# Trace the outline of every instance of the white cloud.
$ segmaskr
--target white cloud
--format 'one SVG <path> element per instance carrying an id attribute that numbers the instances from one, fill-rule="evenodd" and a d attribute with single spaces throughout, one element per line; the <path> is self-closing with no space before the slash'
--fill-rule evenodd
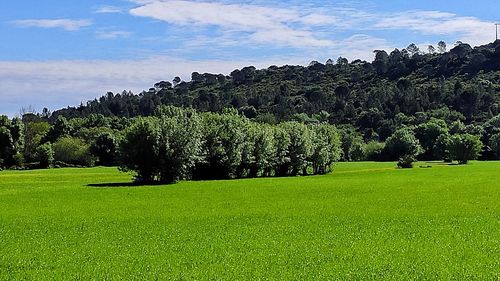
<path id="1" fill-rule="evenodd" d="M 408 11 L 391 14 L 385 17 L 374 24 L 374 29 L 390 29 L 409 30 L 418 32 L 424 35 L 430 35 L 453 36 L 458 40 L 474 45 L 479 45 L 486 44 L 494 40 L 494 22 L 484 21 L 474 17 L 467 17 L 459 16 L 455 14 L 436 11 Z"/>
<path id="2" fill-rule="evenodd" d="M 426 36 L 440 36 L 468 42 L 473 45 L 485 44 L 492 41 L 493 23 L 472 17 L 466 17 L 447 12 L 418 10 L 389 13 L 378 12 L 349 8 L 326 4 L 322 7 L 294 4 L 286 8 L 275 7 L 264 2 L 248 1 L 254 4 L 236 4 L 225 1 L 165 0 L 131 0 L 139 6 L 130 10 L 130 14 L 140 17 L 145 17 L 175 25 L 192 28 L 197 27 L 212 26 L 218 28 L 219 32 L 223 34 L 223 42 L 238 41 L 248 41 L 248 43 L 295 47 L 305 49 L 320 49 L 338 47 L 339 43 L 347 39 L 339 32 L 357 32 L 362 31 L 366 33 L 384 30 L 413 31 Z M 391 41 L 398 41 L 397 37 Z M 226 35 L 231 33 L 232 38 Z"/>
<path id="3" fill-rule="evenodd" d="M 119 7 L 113 6 L 103 6 L 96 8 L 94 11 L 94 13 L 101 14 L 120 13 L 123 13 L 123 9 Z"/>
<path id="4" fill-rule="evenodd" d="M 26 19 L 24 20 L 19 20 L 13 21 L 13 24 L 20 27 L 26 27 L 49 28 L 61 28 L 68 31 L 75 31 L 81 28 L 86 27 L 92 25 L 92 21 L 85 19 L 81 20 L 63 19 Z"/>
<path id="5" fill-rule="evenodd" d="M 249 33 L 249 38 L 258 43 L 274 43 L 297 47 L 324 47 L 333 45 L 333 41 L 318 37 L 315 33 L 310 31 L 308 27 L 327 25 L 337 22 L 336 18 L 302 9 L 294 8 L 286 9 L 244 4 L 227 4 L 215 2 L 181 1 L 134 1 L 141 5 L 129 11 L 133 16 L 147 17 L 173 24 L 187 26 L 215 26 L 224 31 L 236 31 L 242 33 Z"/>
<path id="6" fill-rule="evenodd" d="M 98 30 L 100 31 L 96 31 L 96 34 L 97 38 L 102 39 L 113 39 L 128 38 L 133 34 L 132 32 L 124 31 L 103 30 Z"/>

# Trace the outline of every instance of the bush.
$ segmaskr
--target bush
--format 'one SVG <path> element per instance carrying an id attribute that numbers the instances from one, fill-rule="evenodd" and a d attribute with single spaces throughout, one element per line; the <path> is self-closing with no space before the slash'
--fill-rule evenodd
<path id="1" fill-rule="evenodd" d="M 226 179 L 236 177 L 242 164 L 243 151 L 246 141 L 246 133 L 248 129 L 249 123 L 247 119 L 237 115 L 237 112 L 227 112 L 222 114 L 207 113 L 202 116 L 201 124 L 201 128 L 203 143 L 201 150 L 204 159 L 196 164 L 195 171 L 195 179 Z"/>
<path id="2" fill-rule="evenodd" d="M 495 152 L 497 159 L 500 159 L 500 133 L 494 135 L 490 138 L 490 142 L 489 144 L 492 150 Z"/>
<path id="3" fill-rule="evenodd" d="M 375 141 L 372 141 L 363 146 L 363 150 L 366 160 L 371 161 L 380 161 L 383 159 L 382 155 L 385 145 L 386 144 Z"/>
<path id="4" fill-rule="evenodd" d="M 114 164 L 118 146 L 115 137 L 110 133 L 101 133 L 97 138 L 90 148 L 91 153 L 98 158 L 99 164 L 105 166 L 109 166 Z"/>
<path id="5" fill-rule="evenodd" d="M 451 162 L 452 160 L 450 151 L 451 143 L 451 136 L 448 134 L 442 134 L 444 135 L 440 135 L 436 141 L 434 148 L 434 156 L 436 159 L 440 159 L 445 161 L 446 162 Z"/>
<path id="6" fill-rule="evenodd" d="M 94 164 L 94 160 L 89 151 L 90 146 L 80 139 L 71 137 L 62 137 L 53 144 L 54 160 L 74 165 L 87 166 L 91 166 Z"/>
<path id="7" fill-rule="evenodd" d="M 408 155 L 404 155 L 406 156 L 401 157 L 396 165 L 400 168 L 404 169 L 413 168 L 413 164 L 416 160 L 414 156 Z"/>
<path id="8" fill-rule="evenodd" d="M 341 153 L 341 144 L 339 135 L 335 127 L 330 125 L 324 124 L 319 125 L 312 126 L 313 134 L 313 149 L 310 161 L 312 165 L 314 174 L 325 174 L 330 173 L 332 168 L 332 164 L 340 159 Z"/>
<path id="9" fill-rule="evenodd" d="M 420 124 L 415 130 L 415 135 L 421 144 L 425 152 L 420 156 L 421 159 L 428 160 L 433 160 L 435 153 L 434 149 L 438 138 L 442 135 L 448 134 L 448 129 L 445 121 L 437 119 L 432 119 L 426 123 Z"/>
<path id="10" fill-rule="evenodd" d="M 358 161 L 365 160 L 366 156 L 363 149 L 364 143 L 361 135 L 354 130 L 354 128 L 349 128 L 342 130 L 341 134 L 342 154 L 342 160 L 347 162 L 352 161 Z"/>
<path id="11" fill-rule="evenodd" d="M 151 182 L 172 183 L 184 179 L 190 178 L 192 169 L 199 159 L 201 143 L 199 118 L 193 111 L 180 109 L 171 107 L 164 107 L 157 111 L 160 118 L 153 117 L 147 118 L 142 118 L 128 130 L 120 146 L 121 156 L 121 170 L 132 171 L 137 172 L 136 181 L 147 183 Z"/>
<path id="12" fill-rule="evenodd" d="M 397 160 L 404 156 L 416 157 L 418 155 L 423 151 L 418 139 L 417 139 L 412 131 L 408 128 L 403 128 L 396 131 L 392 136 L 387 139 L 383 152 L 383 157 L 387 160 Z"/>
<path id="13" fill-rule="evenodd" d="M 54 152 L 50 143 L 46 143 L 37 147 L 35 153 L 35 160 L 39 163 L 39 167 L 42 168 L 47 168 L 51 166 L 54 160 Z"/>
<path id="14" fill-rule="evenodd" d="M 137 173 L 136 180 L 140 182 L 153 182 L 158 174 L 159 168 L 159 128 L 157 119 L 152 117 L 148 118 L 140 118 L 127 130 L 124 138 L 120 145 L 120 156 L 121 164 L 120 168 L 125 171 L 133 171 Z"/>
<path id="15" fill-rule="evenodd" d="M 294 122 L 286 122 L 279 125 L 281 127 L 286 131 L 290 139 L 290 142 L 288 148 L 288 157 L 290 160 L 290 166 L 289 175 L 295 176 L 301 174 L 307 174 L 307 168 L 309 165 L 308 161 L 313 151 L 313 136 L 311 131 L 305 124 Z"/>
<path id="16" fill-rule="evenodd" d="M 471 160 L 477 159 L 482 149 L 482 143 L 479 137 L 474 135 L 466 134 L 457 134 L 450 137 L 449 148 L 450 155 L 452 160 L 456 160 L 460 164 L 467 164 Z"/>

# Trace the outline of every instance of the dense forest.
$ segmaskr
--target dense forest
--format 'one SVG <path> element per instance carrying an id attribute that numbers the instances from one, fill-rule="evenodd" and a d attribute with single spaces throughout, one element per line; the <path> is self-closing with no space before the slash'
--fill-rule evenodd
<path id="1" fill-rule="evenodd" d="M 449 49 L 443 41 L 422 51 L 414 43 L 404 49 L 390 52 L 375 50 L 373 63 L 357 60 L 350 62 L 344 57 L 322 63 L 314 61 L 308 66 L 273 66 L 260 70 L 251 66 L 236 70 L 227 75 L 194 72 L 189 82 L 176 77 L 171 81 L 160 81 L 147 91 L 137 94 L 129 92 L 110 93 L 81 105 L 51 112 L 45 108 L 42 113 L 24 112 L 22 119 L 0 118 L 0 167 L 30 167 L 55 165 L 117 165 L 124 156 L 119 151 L 137 124 L 145 120 L 162 119 L 164 108 L 183 108 L 205 117 L 210 112 L 216 116 L 226 116 L 230 111 L 240 122 L 262 126 L 281 127 L 285 124 L 296 124 L 285 130 L 289 136 L 293 126 L 302 123 L 304 135 L 314 131 L 314 126 L 334 125 L 340 136 L 340 159 L 344 161 L 371 160 L 383 161 L 400 159 L 401 166 L 409 166 L 415 160 L 456 160 L 463 164 L 472 159 L 479 158 L 484 160 L 500 158 L 500 40 L 488 45 L 473 48 L 459 41 Z M 199 142 L 206 143 L 209 135 L 202 135 Z M 235 177 L 235 173 L 225 177 Z"/>

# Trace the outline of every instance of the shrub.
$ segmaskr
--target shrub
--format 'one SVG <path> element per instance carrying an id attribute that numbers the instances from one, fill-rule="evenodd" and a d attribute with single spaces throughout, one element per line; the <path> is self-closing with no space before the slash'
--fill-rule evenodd
<path id="1" fill-rule="evenodd" d="M 440 136 L 448 133 L 448 129 L 445 121 L 438 119 L 431 119 L 431 120 L 418 126 L 415 130 L 415 135 L 421 144 L 424 150 L 424 154 L 420 157 L 425 160 L 432 160 L 435 155 L 434 148 L 437 141 Z"/>
<path id="2" fill-rule="evenodd" d="M 136 172 L 136 180 L 142 182 L 153 182 L 158 174 L 159 166 L 159 128 L 157 118 L 149 117 L 151 118 L 140 118 L 127 130 L 124 138 L 120 145 L 120 156 L 121 164 L 120 168 L 125 171 L 132 171 Z"/>
<path id="3" fill-rule="evenodd" d="M 416 160 L 414 156 L 408 155 L 403 155 L 399 160 L 397 164 L 398 167 L 404 169 L 413 168 L 413 164 Z"/>
<path id="4" fill-rule="evenodd" d="M 201 146 L 201 139 L 200 120 L 197 114 L 189 110 L 177 110 L 171 117 L 165 116 L 159 120 L 160 137 L 159 135 L 159 157 L 160 165 L 159 172 L 160 181 L 164 183 L 172 183 L 183 179 L 187 179 L 191 177 L 191 171 L 199 159 Z"/>
<path id="5" fill-rule="evenodd" d="M 62 162 L 73 165 L 92 166 L 94 162 L 94 160 L 89 151 L 90 146 L 80 139 L 71 137 L 62 137 L 53 144 L 54 156 L 54 160 Z"/>
<path id="6" fill-rule="evenodd" d="M 448 134 L 442 134 L 444 135 L 440 135 L 436 141 L 434 148 L 434 156 L 436 159 L 440 159 L 445 161 L 446 162 L 451 162 L 452 160 L 450 151 L 451 143 L 451 136 Z"/>
<path id="7" fill-rule="evenodd" d="M 202 117 L 201 124 L 202 138 L 204 141 L 201 150 L 203 156 L 203 161 L 198 162 L 195 169 L 195 178 L 200 179 L 212 179 L 235 178 L 242 163 L 243 150 L 246 140 L 246 132 L 249 120 L 237 115 L 237 112 L 227 112 L 223 114 L 206 113 Z"/>
<path id="8" fill-rule="evenodd" d="M 466 134 L 457 134 L 450 137 L 449 148 L 450 155 L 452 160 L 456 160 L 460 164 L 467 164 L 471 160 L 477 159 L 482 149 L 482 143 L 479 137 L 474 135 Z"/>
<path id="9" fill-rule="evenodd" d="M 415 157 L 423 151 L 418 140 L 413 133 L 409 128 L 403 128 L 396 131 L 392 136 L 387 139 L 383 152 L 383 157 L 387 160 L 397 160 L 404 156 L 408 156 Z"/>
<path id="10" fill-rule="evenodd" d="M 379 161 L 383 159 L 382 155 L 385 145 L 384 143 L 379 142 L 375 141 L 371 141 L 364 145 L 363 150 L 366 160 L 371 161 Z"/>
<path id="11" fill-rule="evenodd" d="M 332 168 L 332 164 L 340 159 L 341 153 L 341 147 L 340 138 L 338 133 L 335 127 L 327 124 L 323 124 L 319 125 L 315 125 L 312 127 L 313 133 L 313 148 L 311 157 L 310 161 L 312 165 L 314 174 L 326 174 L 330 172 Z"/>
<path id="12" fill-rule="evenodd" d="M 35 153 L 35 158 L 38 163 L 40 168 L 47 168 L 51 166 L 54 160 L 54 152 L 50 143 L 46 143 L 37 147 Z"/>
<path id="13" fill-rule="evenodd" d="M 300 175 L 298 173 L 307 174 L 308 161 L 312 153 L 313 148 L 312 137 L 312 133 L 310 129 L 304 124 L 295 122 L 286 122 L 279 125 L 287 132 L 290 139 L 290 142 L 288 148 L 288 156 L 290 160 L 290 168 L 289 173 L 293 176 Z"/>
<path id="14" fill-rule="evenodd" d="M 100 166 L 101 165 L 107 166 L 115 164 L 115 158 L 117 151 L 118 144 L 113 134 L 106 132 L 107 133 L 102 133 L 96 138 L 95 142 L 91 145 L 90 150 L 91 153 L 98 158 Z"/>
<path id="15" fill-rule="evenodd" d="M 492 150 L 495 152 L 497 159 L 500 159 L 500 133 L 493 135 L 490 139 L 490 143 L 489 143 Z"/>
<path id="16" fill-rule="evenodd" d="M 364 143 L 361 135 L 352 128 L 349 128 L 342 130 L 341 134 L 342 154 L 342 160 L 347 162 L 350 161 L 356 161 L 365 160 L 366 156 L 363 150 Z"/>

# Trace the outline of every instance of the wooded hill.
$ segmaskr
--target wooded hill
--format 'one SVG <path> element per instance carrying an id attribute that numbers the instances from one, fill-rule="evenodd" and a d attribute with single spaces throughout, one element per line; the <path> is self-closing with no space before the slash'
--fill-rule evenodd
<path id="1" fill-rule="evenodd" d="M 382 142 L 395 130 L 403 115 L 419 118 L 437 117 L 448 122 L 460 120 L 467 124 L 482 123 L 500 113 L 500 40 L 488 45 L 472 48 L 467 44 L 458 44 L 447 52 L 442 42 L 437 49 L 433 47 L 425 54 L 412 44 L 406 49 L 388 52 L 380 50 L 374 51 L 375 59 L 371 63 L 359 60 L 350 62 L 340 57 L 336 62 L 329 60 L 324 64 L 314 61 L 308 66 L 274 66 L 259 70 L 251 66 L 233 72 L 229 75 L 192 73 L 192 81 L 186 82 L 176 77 L 172 82 L 162 81 L 155 84 L 153 88 L 136 95 L 130 92 L 118 94 L 110 93 L 77 108 L 62 109 L 53 113 L 52 121 L 60 115 L 67 117 L 83 117 L 93 113 L 108 116 L 128 117 L 153 115 L 157 105 L 173 105 L 183 107 L 191 107 L 199 111 L 219 112 L 228 107 L 236 108 L 247 117 L 269 123 L 275 123 L 286 120 L 296 120 L 310 122 L 326 120 L 333 124 L 349 124 L 354 126 L 368 138 L 379 138 Z"/>

